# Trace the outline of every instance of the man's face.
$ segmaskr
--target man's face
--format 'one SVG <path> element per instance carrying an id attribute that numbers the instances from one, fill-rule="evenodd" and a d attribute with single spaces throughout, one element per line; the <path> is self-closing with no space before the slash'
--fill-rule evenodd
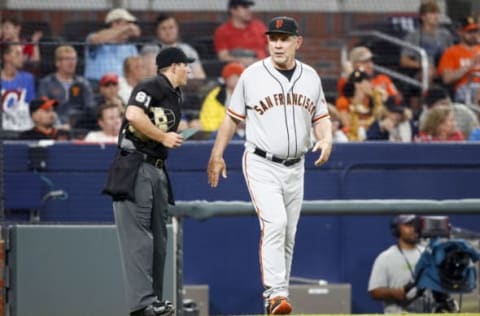
<path id="1" fill-rule="evenodd" d="M 158 39 L 163 43 L 168 44 L 166 45 L 171 45 L 177 42 L 178 38 L 179 28 L 178 30 L 178 25 L 175 19 L 174 18 L 170 18 L 165 20 L 157 26 L 157 31 L 156 29 Z"/>
<path id="2" fill-rule="evenodd" d="M 421 16 L 421 17 L 423 24 L 431 26 L 437 26 L 439 25 L 440 13 L 438 12 L 428 12 Z"/>
<path id="3" fill-rule="evenodd" d="M 180 64 L 175 64 L 174 63 L 176 80 L 178 84 L 178 86 L 186 86 L 188 79 L 190 71 L 191 71 L 189 65 L 185 63 L 178 63 Z"/>
<path id="4" fill-rule="evenodd" d="M 417 243 L 419 237 L 414 222 L 409 222 L 411 223 L 400 224 L 398 225 L 400 233 L 400 239 L 404 242 L 408 244 L 413 245 Z"/>
<path id="5" fill-rule="evenodd" d="M 293 36 L 288 34 L 280 33 L 274 33 L 269 35 L 268 36 L 268 48 L 273 61 L 277 68 L 282 69 L 290 69 L 294 66 L 296 50 L 299 49 L 302 43 L 302 36 Z"/>
<path id="6" fill-rule="evenodd" d="M 247 23 L 251 21 L 253 17 L 253 16 L 252 12 L 249 6 L 239 5 L 238 6 L 231 8 L 230 11 L 232 17 L 245 23 Z"/>
<path id="7" fill-rule="evenodd" d="M 10 45 L 10 50 L 5 56 L 5 63 L 11 65 L 17 69 L 19 69 L 23 67 L 23 50 L 21 45 L 12 45 L 11 47 Z"/>
<path id="8" fill-rule="evenodd" d="M 104 99 L 110 100 L 114 99 L 118 97 L 119 89 L 119 87 L 117 83 L 109 82 L 105 84 L 100 86 L 100 94 L 106 98 Z"/>
<path id="9" fill-rule="evenodd" d="M 43 128 L 53 128 L 56 120 L 56 114 L 53 108 L 49 108 L 51 109 L 39 109 L 32 114 L 32 119 L 35 124 L 35 126 Z"/>
<path id="10" fill-rule="evenodd" d="M 16 26 L 10 22 L 4 22 L 2 25 L 2 33 L 1 31 L 4 40 L 8 41 L 12 41 L 18 39 L 20 32 L 20 26 Z"/>
<path id="11" fill-rule="evenodd" d="M 69 75 L 74 75 L 75 73 L 77 62 L 77 55 L 75 51 L 66 51 L 68 52 L 63 52 L 59 57 L 56 62 L 56 67 L 57 65 L 58 72 Z"/>
<path id="12" fill-rule="evenodd" d="M 111 107 L 113 108 L 108 108 L 103 110 L 102 116 L 101 119 L 99 119 L 98 123 L 104 133 L 108 135 L 118 135 L 121 125 L 122 121 L 121 112 L 119 107 Z"/>
<path id="13" fill-rule="evenodd" d="M 136 81 L 140 81 L 146 77 L 146 68 L 145 70 L 144 60 L 141 58 L 136 58 L 131 62 L 130 69 L 130 76 L 136 80 Z"/>
<path id="14" fill-rule="evenodd" d="M 462 31 L 461 30 L 460 35 L 464 43 L 469 46 L 473 46 L 479 44 L 479 29 L 476 29 L 472 30 L 466 31 Z"/>

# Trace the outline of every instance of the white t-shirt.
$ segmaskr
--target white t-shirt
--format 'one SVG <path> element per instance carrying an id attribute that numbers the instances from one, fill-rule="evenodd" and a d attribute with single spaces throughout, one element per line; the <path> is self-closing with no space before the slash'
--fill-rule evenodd
<path id="1" fill-rule="evenodd" d="M 119 136 L 113 136 L 107 135 L 102 131 L 90 131 L 86 136 L 84 140 L 85 141 L 92 142 L 111 143 L 117 143 L 118 137 Z"/>

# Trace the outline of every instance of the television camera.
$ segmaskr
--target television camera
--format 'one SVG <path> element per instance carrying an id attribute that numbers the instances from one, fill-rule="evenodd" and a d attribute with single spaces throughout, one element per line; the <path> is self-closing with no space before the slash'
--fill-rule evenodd
<path id="1" fill-rule="evenodd" d="M 461 294 L 471 292 L 476 286 L 476 281 L 477 277 L 474 263 L 479 260 L 480 254 L 466 241 L 462 239 L 451 239 L 450 236 L 452 227 L 447 216 L 421 216 L 416 218 L 414 224 L 420 238 L 425 239 L 429 239 L 427 245 L 415 267 L 414 276 L 414 281 L 405 286 L 406 293 L 415 286 L 418 289 L 416 298 L 422 295 L 427 290 L 431 291 L 434 302 L 430 312 L 434 313 L 455 312 L 459 312 L 459 307 L 450 295 L 453 294 Z"/>

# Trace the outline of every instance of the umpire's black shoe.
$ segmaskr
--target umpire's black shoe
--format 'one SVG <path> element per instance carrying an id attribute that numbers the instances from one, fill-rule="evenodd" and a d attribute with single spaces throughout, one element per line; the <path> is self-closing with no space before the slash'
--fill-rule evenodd
<path id="1" fill-rule="evenodd" d="M 175 310 L 172 303 L 168 301 L 160 302 L 157 301 L 152 304 L 148 306 L 144 309 L 144 316 L 173 316 L 175 312 Z"/>

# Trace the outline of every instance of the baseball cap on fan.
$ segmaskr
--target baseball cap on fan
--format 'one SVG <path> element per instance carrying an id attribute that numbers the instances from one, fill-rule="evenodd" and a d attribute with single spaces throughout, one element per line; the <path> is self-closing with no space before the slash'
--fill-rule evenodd
<path id="1" fill-rule="evenodd" d="M 47 110 L 51 110 L 54 106 L 58 105 L 58 101 L 54 99 L 49 99 L 45 97 L 44 97 L 40 99 L 35 99 L 31 101 L 29 105 L 30 113 L 31 115 L 40 109 Z"/>
<path id="2" fill-rule="evenodd" d="M 298 25 L 296 21 L 293 18 L 284 16 L 279 16 L 281 17 L 276 17 L 271 20 L 270 21 L 268 25 L 268 31 L 264 33 L 268 35 L 273 34 L 286 34 L 290 35 L 299 36 Z"/>
<path id="3" fill-rule="evenodd" d="M 476 31 L 480 29 L 480 26 L 478 22 L 475 18 L 471 16 L 469 16 L 462 18 L 460 21 L 460 26 L 461 30 L 466 32 L 471 31 Z"/>
<path id="4" fill-rule="evenodd" d="M 105 24 L 109 24 L 113 22 L 114 21 L 120 20 L 124 20 L 128 22 L 135 22 L 136 18 L 130 13 L 125 9 L 121 8 L 117 8 L 109 11 L 105 18 Z"/>
<path id="5" fill-rule="evenodd" d="M 358 62 L 363 62 L 369 60 L 373 58 L 373 55 L 371 51 L 367 47 L 363 46 L 358 46 L 354 48 L 350 51 L 349 57 L 349 61 L 353 63 Z"/>
<path id="6" fill-rule="evenodd" d="M 185 63 L 191 63 L 196 60 L 192 58 L 188 58 L 182 49 L 175 47 L 168 47 L 161 50 L 157 56 L 156 59 L 157 68 L 162 69 L 171 66 L 172 64 Z"/>

